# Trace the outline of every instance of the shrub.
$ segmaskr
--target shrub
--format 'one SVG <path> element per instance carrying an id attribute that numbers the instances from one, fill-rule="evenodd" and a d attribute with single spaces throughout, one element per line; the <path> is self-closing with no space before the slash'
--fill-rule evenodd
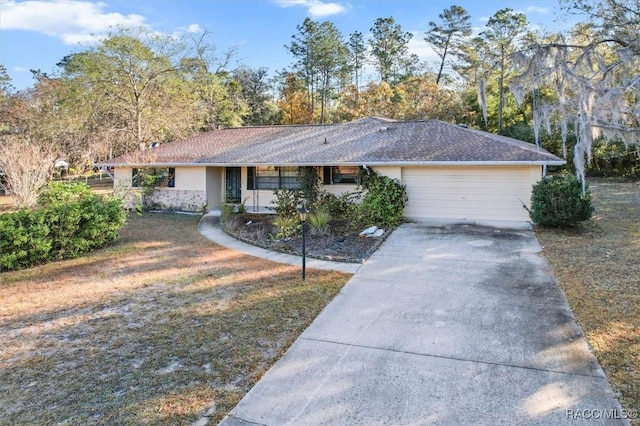
<path id="1" fill-rule="evenodd" d="M 377 226 L 396 226 L 402 223 L 404 210 L 407 200 L 406 187 L 398 182 L 386 176 L 380 175 L 373 171 L 369 171 L 368 176 L 363 181 L 367 191 L 364 196 L 362 202 L 361 207 L 364 217 Z"/>
<path id="2" fill-rule="evenodd" d="M 284 239 L 289 238 L 297 234 L 300 227 L 299 219 L 295 216 L 289 216 L 277 215 L 273 220 L 273 224 L 278 230 L 278 231 L 275 237 L 278 239 Z"/>
<path id="3" fill-rule="evenodd" d="M 322 192 L 319 196 L 316 206 L 320 209 L 327 211 L 331 217 L 340 220 L 354 220 L 358 221 L 360 213 L 359 206 L 362 194 L 359 192 L 347 192 L 343 193 L 339 196 L 326 192 Z"/>
<path id="4" fill-rule="evenodd" d="M 91 189 L 87 184 L 80 182 L 62 183 L 64 182 L 51 182 L 38 196 L 38 205 L 45 207 L 50 207 L 56 205 L 66 204 L 77 201 L 84 197 L 89 197 L 93 195 Z"/>
<path id="5" fill-rule="evenodd" d="M 20 269 L 49 261 L 75 257 L 115 241 L 118 237 L 118 231 L 125 222 L 126 214 L 122 207 L 122 200 L 93 194 L 85 184 L 75 184 L 66 188 L 60 184 L 54 184 L 38 200 L 46 205 L 34 210 L 21 210 L 0 215 L 0 270 Z"/>
<path id="6" fill-rule="evenodd" d="M 314 235 L 323 234 L 327 234 L 329 227 L 330 214 L 324 209 L 320 209 L 317 211 L 309 215 L 307 220 L 310 232 Z"/>
<path id="7" fill-rule="evenodd" d="M 276 199 L 270 203 L 275 205 L 275 207 L 270 207 L 270 209 L 274 210 L 278 215 L 286 217 L 291 216 L 296 216 L 298 213 L 298 209 L 302 202 L 303 195 L 300 191 L 292 189 L 281 189 L 274 192 Z"/>
<path id="8" fill-rule="evenodd" d="M 221 206 L 221 210 L 220 223 L 224 225 L 225 224 L 229 221 L 234 213 L 234 208 L 236 207 L 232 204 L 226 203 Z"/>
<path id="9" fill-rule="evenodd" d="M 573 175 L 567 173 L 544 178 L 533 186 L 531 201 L 531 207 L 527 209 L 531 219 L 536 225 L 554 227 L 563 227 L 572 226 L 579 222 L 587 220 L 591 217 L 594 208 L 591 201 L 591 196 L 588 191 L 583 195 L 581 182 Z"/>
<path id="10" fill-rule="evenodd" d="M 50 232 L 45 211 L 41 210 L 22 210 L 0 215 L 0 271 L 17 269 L 33 265 L 48 258 L 53 241 L 49 236 Z"/>

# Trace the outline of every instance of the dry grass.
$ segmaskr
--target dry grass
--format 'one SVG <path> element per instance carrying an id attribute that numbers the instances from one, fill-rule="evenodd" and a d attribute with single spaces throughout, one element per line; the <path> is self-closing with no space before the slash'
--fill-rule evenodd
<path id="1" fill-rule="evenodd" d="M 15 204 L 15 197 L 11 196 L 4 195 L 0 195 L 0 213 L 10 211 L 14 208 Z"/>
<path id="2" fill-rule="evenodd" d="M 594 197 L 595 211 L 591 221 L 573 230 L 565 231 L 538 229 L 537 233 L 545 254 L 596 356 L 606 372 L 614 389 L 619 394 L 622 408 L 640 410 L 640 182 L 617 182 L 603 179 L 592 181 L 590 189 Z"/>
<path id="3" fill-rule="evenodd" d="M 210 422 L 217 422 L 231 409 L 348 280 L 349 275 L 311 270 L 306 282 L 301 281 L 299 268 L 273 263 L 239 254 L 204 240 L 196 230 L 197 216 L 149 214 L 130 218 L 119 244 L 82 258 L 58 262 L 22 271 L 0 274 L 0 424 L 188 424 L 207 411 L 211 412 Z"/>

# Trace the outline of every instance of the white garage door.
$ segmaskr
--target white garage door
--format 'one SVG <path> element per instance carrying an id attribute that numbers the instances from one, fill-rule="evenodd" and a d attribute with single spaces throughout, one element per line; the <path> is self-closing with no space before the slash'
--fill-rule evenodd
<path id="1" fill-rule="evenodd" d="M 514 166 L 504 167 L 487 166 L 483 167 L 459 167 L 434 166 L 430 167 L 402 167 L 402 181 L 406 185 L 409 201 L 405 211 L 405 216 L 411 218 L 435 218 L 481 220 L 511 220 L 524 221 L 529 220 L 528 212 L 522 207 L 523 202 L 529 206 L 532 186 L 541 178 L 541 166 L 518 167 Z"/>

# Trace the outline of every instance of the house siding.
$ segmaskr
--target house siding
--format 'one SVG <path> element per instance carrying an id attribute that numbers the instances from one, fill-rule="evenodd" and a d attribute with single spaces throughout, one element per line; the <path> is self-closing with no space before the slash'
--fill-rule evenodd
<path id="1" fill-rule="evenodd" d="M 175 170 L 176 175 L 175 178 L 175 190 L 185 190 L 206 191 L 206 167 L 176 167 Z"/>
<path id="2" fill-rule="evenodd" d="M 209 210 L 220 209 L 224 201 L 225 192 L 224 189 L 224 167 L 206 167 L 206 183 L 207 205 L 207 209 Z"/>
<path id="3" fill-rule="evenodd" d="M 541 166 L 456 166 L 433 166 L 431 167 L 402 167 L 402 182 L 406 185 L 409 200 L 405 210 L 405 217 L 416 219 L 440 219 L 528 221 L 529 216 L 522 204 L 529 206 L 532 187 L 542 176 Z"/>
<path id="4" fill-rule="evenodd" d="M 175 188 L 156 188 L 144 201 L 144 207 L 151 209 L 196 212 L 202 211 L 207 203 L 206 178 L 206 167 L 175 167 Z M 114 172 L 114 188 L 116 192 L 124 194 L 126 208 L 133 209 L 142 202 L 142 191 L 137 188 L 131 188 L 133 167 L 115 167 Z"/>
<path id="5" fill-rule="evenodd" d="M 400 181 L 402 180 L 402 167 L 398 166 L 375 166 L 371 168 L 380 174 L 388 177 L 395 180 Z"/>
<path id="6" fill-rule="evenodd" d="M 412 219 L 433 218 L 471 220 L 530 220 L 522 204 L 529 206 L 532 187 L 542 176 L 542 166 L 490 166 L 373 166 L 374 171 L 397 180 L 407 186 L 408 203 L 405 209 L 405 216 Z M 219 208 L 224 203 L 224 167 L 176 167 L 175 188 L 158 188 L 146 201 L 146 207 L 157 209 L 201 212 L 205 207 L 210 210 Z M 247 167 L 241 167 L 242 199 L 248 211 L 267 211 L 276 199 L 273 190 L 248 190 Z M 140 190 L 131 189 L 131 167 L 115 167 L 114 172 L 114 189 L 122 191 L 128 187 L 126 202 L 130 208 L 140 202 Z M 357 190 L 357 185 L 351 184 L 322 185 L 324 190 L 337 196 Z"/>

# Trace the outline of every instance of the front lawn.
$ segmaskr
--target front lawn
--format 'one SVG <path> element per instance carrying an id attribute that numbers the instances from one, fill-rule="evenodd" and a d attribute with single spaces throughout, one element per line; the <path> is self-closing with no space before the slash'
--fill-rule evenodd
<path id="1" fill-rule="evenodd" d="M 549 262 L 590 345 L 608 377 L 624 408 L 628 410 L 640 410 L 640 182 L 619 182 L 603 179 L 590 180 L 595 208 L 593 218 L 581 226 L 566 231 L 538 228 L 537 234 Z"/>
<path id="2" fill-rule="evenodd" d="M 195 230 L 199 217 L 163 214 L 133 215 L 122 232 L 122 240 L 111 247 L 78 259 L 57 262 L 21 271 L 0 274 L 0 424 L 189 424 L 208 411 L 211 423 L 217 423 L 242 397 L 346 283 L 350 275 L 313 270 L 308 272 L 306 282 L 300 281 L 300 267 L 278 264 L 240 254 L 207 241 Z"/>

